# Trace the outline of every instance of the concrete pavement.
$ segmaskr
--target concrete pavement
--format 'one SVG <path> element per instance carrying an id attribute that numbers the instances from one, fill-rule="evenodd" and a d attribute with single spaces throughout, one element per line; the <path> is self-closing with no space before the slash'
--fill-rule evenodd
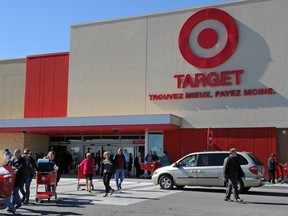
<path id="1" fill-rule="evenodd" d="M 63 175 L 60 180 L 59 184 L 57 188 L 57 201 L 73 203 L 87 203 L 96 204 L 119 205 L 128 205 L 140 202 L 147 200 L 156 199 L 160 197 L 175 193 L 179 193 L 179 191 L 170 190 L 160 190 L 159 187 L 152 184 L 150 179 L 132 178 L 125 178 L 122 184 L 122 191 L 115 191 L 112 196 L 103 197 L 104 193 L 104 185 L 101 176 L 96 176 L 93 181 L 94 189 L 91 193 L 85 190 L 87 188 L 84 186 L 77 190 L 78 182 L 77 175 L 70 174 L 72 175 Z M 36 182 L 34 178 L 31 185 L 31 194 L 30 198 L 31 202 L 35 202 L 36 186 Z M 116 189 L 116 184 L 114 179 L 112 177 L 111 182 L 111 187 Z M 38 185 L 38 192 L 44 191 L 44 185 Z M 80 179 L 79 183 L 85 183 L 85 179 Z M 55 202 L 54 197 L 51 197 L 51 202 Z M 48 202 L 48 200 L 42 200 L 42 202 Z M 118 199 L 121 198 L 121 201 Z"/>

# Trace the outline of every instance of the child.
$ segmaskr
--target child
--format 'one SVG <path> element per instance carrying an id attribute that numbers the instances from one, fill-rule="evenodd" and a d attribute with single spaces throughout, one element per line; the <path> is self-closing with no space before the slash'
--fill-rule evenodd
<path id="1" fill-rule="evenodd" d="M 80 164 L 80 166 L 83 166 L 83 174 L 85 175 L 86 183 L 86 191 L 89 191 L 91 193 L 92 182 L 94 171 L 94 160 L 92 158 L 92 154 L 87 152 L 86 157 Z"/>
<path id="2" fill-rule="evenodd" d="M 110 154 L 107 150 L 103 155 L 104 159 L 101 166 L 102 170 L 103 178 L 103 182 L 105 186 L 105 193 L 103 197 L 107 197 L 108 195 L 108 193 L 110 193 L 110 197 L 113 193 L 115 191 L 111 188 L 110 183 L 111 178 L 113 173 L 114 168 L 112 163 L 110 159 Z"/>

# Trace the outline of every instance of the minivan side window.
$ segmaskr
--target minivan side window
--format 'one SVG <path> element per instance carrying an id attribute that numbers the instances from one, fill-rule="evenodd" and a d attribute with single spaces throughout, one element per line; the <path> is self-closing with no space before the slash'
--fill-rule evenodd
<path id="1" fill-rule="evenodd" d="M 221 166 L 223 165 L 224 155 L 222 154 L 199 154 L 197 164 L 197 166 Z"/>
<path id="2" fill-rule="evenodd" d="M 248 163 L 248 162 L 242 155 L 238 154 L 237 153 L 237 157 L 236 157 L 238 161 L 240 164 L 241 165 L 247 165 Z"/>
<path id="3" fill-rule="evenodd" d="M 198 155 L 189 155 L 189 156 L 178 162 L 178 165 L 182 167 L 192 167 L 196 166 L 197 156 Z"/>
<path id="4" fill-rule="evenodd" d="M 260 158 L 258 158 L 254 155 L 251 153 L 247 154 L 249 155 L 252 160 L 253 160 L 256 165 L 263 165 L 263 163 L 258 159 Z"/>

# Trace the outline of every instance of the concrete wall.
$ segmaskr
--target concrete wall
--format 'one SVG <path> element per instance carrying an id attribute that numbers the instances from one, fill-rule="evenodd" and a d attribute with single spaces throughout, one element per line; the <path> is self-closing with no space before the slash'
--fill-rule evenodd
<path id="1" fill-rule="evenodd" d="M 286 58 L 287 54 L 286 37 L 288 30 L 286 26 L 288 1 L 284 0 L 276 0 L 264 1 L 241 1 L 234 3 L 222 4 L 214 7 L 228 12 L 236 21 L 239 32 L 239 39 L 238 46 L 232 57 L 219 66 L 209 69 L 200 69 L 191 65 L 184 59 L 179 51 L 178 38 L 180 30 L 185 22 L 190 16 L 205 8 L 198 8 L 146 16 L 72 26 L 71 32 L 70 71 L 69 75 L 68 104 L 68 116 L 97 116 L 170 113 L 184 118 L 183 124 L 184 128 L 231 127 L 287 127 L 288 121 L 284 116 L 288 116 L 288 87 L 286 83 L 288 62 Z M 206 87 L 178 89 L 173 76 L 177 74 L 191 74 L 227 71 L 244 69 L 245 73 L 241 77 L 241 84 L 225 87 Z M 152 101 L 148 99 L 150 94 L 160 94 L 210 91 L 213 96 L 218 91 L 223 91 L 251 89 L 260 89 L 262 88 L 272 88 L 276 93 L 272 95 L 266 95 L 193 99 Z"/>
<path id="2" fill-rule="evenodd" d="M 15 149 L 20 149 L 22 153 L 24 149 L 24 137 L 22 133 L 0 133 L 0 147 L 1 149 L 5 149 L 7 148 L 9 149 L 11 153 L 13 153 Z"/>
<path id="3" fill-rule="evenodd" d="M 26 59 L 16 59 L 12 60 L 4 60 L 0 61 L 0 98 L 1 104 L 0 115 L 0 119 L 15 119 L 23 118 L 24 114 L 24 101 L 25 87 L 26 65 Z"/>
<path id="4" fill-rule="evenodd" d="M 68 117 L 77 116 L 108 116 L 129 114 L 129 115 L 145 113 L 145 106 L 146 56 L 146 19 L 128 19 L 123 22 L 116 21 L 103 24 L 96 24 L 72 27 L 71 40 L 70 63 L 68 98 Z"/>
<path id="5" fill-rule="evenodd" d="M 41 152 L 45 154 L 43 155 L 47 155 L 47 154 L 49 150 L 49 136 L 47 135 L 29 134 L 25 134 L 24 137 L 24 149 L 27 148 L 31 150 L 32 151 L 32 155 L 35 159 L 36 157 L 36 153 Z"/>
<path id="6" fill-rule="evenodd" d="M 14 133 L 0 133 L 0 149 L 4 149 L 8 148 L 9 149 L 11 153 L 13 153 L 15 149 L 20 149 L 23 154 L 24 149 L 29 148 L 32 152 L 32 156 L 35 158 L 37 152 L 42 152 L 46 155 L 48 153 L 49 147 L 49 136 L 45 135 L 32 134 Z"/>

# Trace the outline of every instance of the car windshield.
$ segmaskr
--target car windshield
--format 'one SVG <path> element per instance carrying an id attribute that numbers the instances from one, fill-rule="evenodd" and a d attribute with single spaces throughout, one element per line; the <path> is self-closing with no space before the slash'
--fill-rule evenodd
<path id="1" fill-rule="evenodd" d="M 263 165 L 263 164 L 256 156 L 251 153 L 247 154 L 249 155 L 252 160 L 253 160 L 256 165 Z"/>

